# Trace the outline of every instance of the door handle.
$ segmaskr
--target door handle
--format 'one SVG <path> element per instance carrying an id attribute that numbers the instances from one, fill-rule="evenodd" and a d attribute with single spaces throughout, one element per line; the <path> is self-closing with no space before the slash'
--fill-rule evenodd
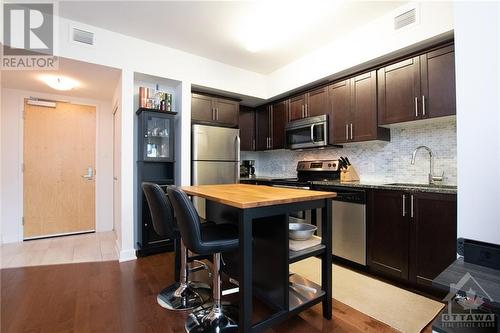
<path id="1" fill-rule="evenodd" d="M 346 125 L 346 141 L 350 140 L 349 139 L 349 125 L 346 123 L 345 127 Z"/>
<path id="2" fill-rule="evenodd" d="M 308 114 L 308 104 L 305 104 L 305 117 L 306 117 L 310 116 Z"/>
<path id="3" fill-rule="evenodd" d="M 316 125 L 317 124 L 312 124 L 310 127 L 310 137 L 313 144 L 316 143 L 314 139 L 314 128 Z"/>
<path id="4" fill-rule="evenodd" d="M 415 97 L 415 117 L 418 118 L 418 97 Z"/>
<path id="5" fill-rule="evenodd" d="M 302 118 L 305 118 L 305 109 L 304 105 L 301 105 L 301 114 Z"/>
<path id="6" fill-rule="evenodd" d="M 425 99 L 425 95 L 422 95 L 422 115 L 425 116 L 426 114 Z"/>
<path id="7" fill-rule="evenodd" d="M 350 135 L 352 141 L 353 139 L 353 125 L 351 122 L 350 127 Z"/>
<path id="8" fill-rule="evenodd" d="M 87 173 L 85 175 L 81 175 L 81 177 L 87 180 L 93 180 L 94 172 L 94 171 L 93 167 L 89 166 L 87 169 Z"/>
<path id="9" fill-rule="evenodd" d="M 414 197 L 415 196 L 411 195 L 410 208 L 410 215 L 412 219 L 414 216 Z"/>
<path id="10" fill-rule="evenodd" d="M 403 194 L 402 197 L 402 216 L 405 217 L 406 215 L 406 206 L 405 208 L 406 202 L 406 195 Z"/>
<path id="11" fill-rule="evenodd" d="M 212 120 L 216 120 L 215 115 L 215 109 L 213 106 L 212 111 Z"/>

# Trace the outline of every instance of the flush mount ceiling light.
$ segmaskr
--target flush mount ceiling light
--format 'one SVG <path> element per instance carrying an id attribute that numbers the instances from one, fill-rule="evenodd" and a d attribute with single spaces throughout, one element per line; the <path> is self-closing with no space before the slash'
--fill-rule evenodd
<path id="1" fill-rule="evenodd" d="M 40 80 L 42 81 L 52 88 L 57 90 L 66 91 L 70 90 L 78 86 L 78 82 L 70 78 L 64 76 L 42 75 L 44 76 L 40 76 Z"/>

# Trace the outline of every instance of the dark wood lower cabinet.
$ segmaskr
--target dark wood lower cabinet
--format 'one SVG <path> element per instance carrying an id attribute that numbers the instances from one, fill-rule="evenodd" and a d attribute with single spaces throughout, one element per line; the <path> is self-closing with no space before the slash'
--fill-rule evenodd
<path id="1" fill-rule="evenodd" d="M 403 206 L 403 201 L 408 200 L 404 192 L 396 191 L 380 190 L 382 191 L 372 191 L 368 202 L 369 230 L 368 235 L 369 239 L 368 250 L 368 263 L 370 270 L 392 278 L 408 280 L 409 263 L 408 265 L 409 222 L 407 218 L 406 203 Z"/>
<path id="2" fill-rule="evenodd" d="M 410 263 L 409 276 L 411 282 L 421 286 L 432 287 L 432 280 L 438 275 L 456 259 L 457 223 L 457 206 L 456 195 L 432 193 L 416 193 L 410 195 L 410 205 L 413 200 L 413 216 L 410 231 Z"/>
<path id="3" fill-rule="evenodd" d="M 410 284 L 414 287 L 428 291 L 432 289 L 432 280 L 456 259 L 457 219 L 457 213 L 456 195 L 452 194 L 395 191 L 391 190 L 375 190 L 370 193 L 368 205 L 368 265 L 371 272 L 377 274 Z"/>

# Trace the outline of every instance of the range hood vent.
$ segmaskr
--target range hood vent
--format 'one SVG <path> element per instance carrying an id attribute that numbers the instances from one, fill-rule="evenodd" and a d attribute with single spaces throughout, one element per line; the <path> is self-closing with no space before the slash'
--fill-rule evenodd
<path id="1" fill-rule="evenodd" d="M 92 32 L 73 27 L 72 30 L 72 40 L 75 42 L 84 44 L 92 46 L 94 45 L 94 33 Z"/>
<path id="2" fill-rule="evenodd" d="M 394 29 L 397 30 L 407 26 L 412 25 L 416 23 L 416 8 L 413 8 L 401 14 L 397 15 L 394 19 Z"/>

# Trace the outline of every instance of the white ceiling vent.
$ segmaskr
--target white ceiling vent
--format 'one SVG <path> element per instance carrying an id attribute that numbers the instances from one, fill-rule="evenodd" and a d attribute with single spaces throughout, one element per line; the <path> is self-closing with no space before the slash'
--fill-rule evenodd
<path id="1" fill-rule="evenodd" d="M 413 8 L 409 10 L 402 13 L 398 15 L 394 18 L 394 29 L 396 30 L 415 24 L 417 20 L 417 12 L 416 8 Z"/>
<path id="2" fill-rule="evenodd" d="M 73 27 L 72 26 L 71 35 L 72 41 L 78 43 L 85 44 L 91 46 L 93 46 L 95 41 L 94 39 L 95 37 L 93 32 L 88 31 L 81 29 Z"/>

